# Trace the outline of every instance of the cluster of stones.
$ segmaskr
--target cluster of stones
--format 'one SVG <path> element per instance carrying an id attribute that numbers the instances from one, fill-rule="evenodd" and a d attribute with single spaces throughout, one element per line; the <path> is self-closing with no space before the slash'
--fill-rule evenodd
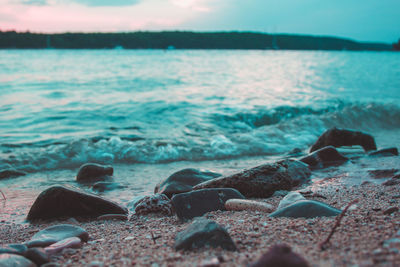
<path id="1" fill-rule="evenodd" d="M 377 150 L 373 136 L 361 132 L 332 128 L 323 133 L 311 148 L 310 153 L 299 160 L 287 159 L 272 163 L 265 164 L 231 175 L 225 176 L 211 171 L 194 169 L 184 169 L 173 174 L 156 186 L 153 195 L 136 198 L 128 206 L 130 211 L 138 216 L 153 213 L 158 213 L 168 216 L 176 215 L 181 221 L 194 220 L 186 229 L 176 235 L 175 250 L 191 250 L 203 247 L 219 247 L 229 250 L 236 250 L 236 245 L 225 228 L 215 222 L 201 217 L 208 212 L 219 210 L 223 211 L 228 210 L 234 211 L 247 210 L 264 212 L 271 217 L 310 218 L 339 215 L 342 211 L 322 202 L 305 199 L 303 195 L 295 191 L 288 193 L 281 201 L 277 209 L 265 202 L 250 200 L 245 198 L 268 198 L 280 190 L 290 191 L 307 182 L 311 175 L 311 170 L 342 164 L 350 160 L 337 151 L 335 147 L 358 145 L 363 147 L 370 157 L 399 155 L 396 148 Z M 129 213 L 127 208 L 97 195 L 76 188 L 61 186 L 53 186 L 42 192 L 33 204 L 27 216 L 27 221 L 46 220 L 73 217 L 83 217 L 101 220 L 112 219 L 127 220 Z M 38 232 L 28 241 L 23 244 L 12 244 L 0 249 L 0 266 L 29 266 L 42 265 L 49 261 L 49 256 L 67 247 L 78 247 L 89 239 L 89 234 L 82 228 L 66 224 L 53 226 Z M 94 191 L 112 190 L 121 187 L 113 178 L 113 167 L 89 163 L 79 169 L 76 179 L 78 183 L 91 186 Z M 285 245 L 276 245 L 250 266 L 309 266 L 305 260 Z M 375 172 L 370 175 L 396 175 L 386 183 L 400 183 L 398 169 L 382 173 Z M 0 172 L 0 177 L 24 175 L 9 168 Z"/>

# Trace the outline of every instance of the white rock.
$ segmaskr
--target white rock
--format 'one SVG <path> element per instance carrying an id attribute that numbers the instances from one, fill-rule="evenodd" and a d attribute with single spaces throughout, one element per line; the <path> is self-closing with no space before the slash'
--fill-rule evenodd
<path id="1" fill-rule="evenodd" d="M 80 247 L 82 243 L 80 238 L 76 237 L 70 237 L 55 243 L 45 248 L 46 253 L 49 254 L 54 254 L 59 252 L 66 248 L 78 248 Z"/>
<path id="2" fill-rule="evenodd" d="M 268 212 L 272 212 L 273 208 L 270 204 L 263 202 L 256 201 L 243 199 L 230 199 L 225 202 L 225 208 L 228 210 L 232 210 L 237 211 L 246 210 L 259 211 Z"/>
<path id="3" fill-rule="evenodd" d="M 294 191 L 290 192 L 280 201 L 280 202 L 278 206 L 277 210 L 281 209 L 294 203 L 301 200 L 305 200 L 304 196 L 298 192 Z"/>

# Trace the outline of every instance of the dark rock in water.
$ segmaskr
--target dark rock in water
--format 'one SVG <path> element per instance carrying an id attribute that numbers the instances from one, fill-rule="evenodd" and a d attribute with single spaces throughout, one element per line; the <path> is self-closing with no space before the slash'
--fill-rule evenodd
<path id="1" fill-rule="evenodd" d="M 328 146 L 340 147 L 343 146 L 351 146 L 358 145 L 362 146 L 365 151 L 377 150 L 376 145 L 374 138 L 370 135 L 362 132 L 335 128 L 331 128 L 323 133 L 318 139 L 315 144 L 311 147 L 310 152 L 313 152 L 321 148 Z"/>
<path id="2" fill-rule="evenodd" d="M 35 201 L 30 210 L 27 217 L 29 221 L 41 219 L 54 219 L 62 217 L 73 217 L 78 216 L 95 218 L 104 214 L 127 214 L 129 210 L 116 203 L 102 198 L 98 196 L 75 190 L 61 186 L 54 186 L 47 189 L 40 194 Z"/>
<path id="3" fill-rule="evenodd" d="M 244 199 L 244 197 L 241 193 L 234 189 L 228 188 L 214 188 L 212 189 L 206 189 L 193 191 L 185 193 L 178 194 L 173 196 L 172 201 L 175 211 L 179 219 L 183 220 L 187 220 L 196 217 L 201 216 L 206 213 L 211 211 L 222 210 L 226 210 L 224 205 L 227 200 L 232 199 Z"/>
<path id="4" fill-rule="evenodd" d="M 0 248 L 0 254 L 11 254 L 24 255 L 24 254 L 27 250 L 28 249 L 26 245 L 20 244 L 8 244 L 7 246 L 3 247 Z"/>
<path id="5" fill-rule="evenodd" d="M 93 190 L 99 192 L 110 191 L 112 190 L 124 188 L 121 184 L 113 182 L 96 182 L 92 187 Z"/>
<path id="6" fill-rule="evenodd" d="M 167 215 L 172 215 L 173 213 L 173 207 L 171 201 L 166 195 L 162 194 L 155 194 L 153 195 L 144 197 L 136 204 L 135 209 L 135 213 L 139 215 L 143 215 L 151 213 L 161 213 Z"/>
<path id="7" fill-rule="evenodd" d="M 36 233 L 27 244 L 28 247 L 45 247 L 52 244 L 64 239 L 71 237 L 79 237 L 83 242 L 87 242 L 89 238 L 89 234 L 82 228 L 74 225 L 64 224 L 56 225 L 47 228 Z"/>
<path id="8" fill-rule="evenodd" d="M 372 177 L 376 179 L 387 178 L 391 177 L 399 171 L 398 169 L 383 169 L 381 170 L 369 170 L 368 172 Z"/>
<path id="9" fill-rule="evenodd" d="M 79 170 L 76 178 L 77 182 L 84 183 L 89 183 L 101 181 L 108 181 L 112 180 L 113 171 L 113 167 L 92 163 L 87 163 L 83 165 L 82 165 Z"/>
<path id="10" fill-rule="evenodd" d="M 290 159 L 286 159 L 275 163 L 262 165 L 251 169 L 245 170 L 239 173 L 228 176 L 217 178 L 200 184 L 193 187 L 194 190 L 209 188 L 232 188 L 236 189 L 246 197 L 263 198 L 267 198 L 273 195 L 274 192 L 280 190 L 290 190 L 294 187 L 304 182 L 309 178 L 311 174 L 310 170 L 306 164 L 302 162 Z"/>
<path id="11" fill-rule="evenodd" d="M 393 186 L 399 184 L 400 184 L 400 179 L 398 178 L 392 177 L 392 178 L 388 180 L 383 183 L 382 184 L 382 185 L 387 186 Z"/>
<path id="12" fill-rule="evenodd" d="M 36 267 L 36 263 L 35 265 L 33 262 L 22 256 L 14 254 L 0 254 L 0 267 Z"/>
<path id="13" fill-rule="evenodd" d="M 312 218 L 324 216 L 336 216 L 340 214 L 341 210 L 337 209 L 326 204 L 321 202 L 310 200 L 299 200 L 293 204 L 285 207 L 281 209 L 277 210 L 269 215 L 271 217 L 277 217 L 308 218 Z"/>
<path id="14" fill-rule="evenodd" d="M 204 247 L 221 247 L 224 249 L 233 251 L 236 250 L 236 247 L 230 236 L 226 230 L 215 222 L 201 217 L 195 219 L 185 230 L 177 234 L 175 240 L 175 244 L 174 246 L 176 250 L 191 250 Z"/>
<path id="15" fill-rule="evenodd" d="M 342 155 L 332 146 L 327 146 L 313 152 L 313 153 L 302 158 L 299 160 L 307 164 L 312 168 L 323 168 L 331 166 L 336 166 L 342 164 L 347 161 L 348 161 L 348 158 L 347 158 Z"/>
<path id="16" fill-rule="evenodd" d="M 304 154 L 302 150 L 299 148 L 295 148 L 293 149 L 289 152 L 288 153 L 289 156 L 299 156 L 303 154 Z"/>
<path id="17" fill-rule="evenodd" d="M 390 148 L 382 149 L 369 153 L 369 156 L 383 156 L 381 157 L 390 156 L 398 156 L 399 154 L 398 149 L 395 147 Z"/>
<path id="18" fill-rule="evenodd" d="M 25 254 L 24 256 L 39 266 L 40 266 L 49 262 L 49 256 L 48 256 L 43 248 L 30 248 Z"/>
<path id="19" fill-rule="evenodd" d="M 24 176 L 27 174 L 24 172 L 13 169 L 2 169 L 4 170 L 0 170 L 0 179 L 11 178 L 22 176 Z"/>
<path id="20" fill-rule="evenodd" d="M 292 251 L 292 250 L 289 246 L 285 244 L 275 245 L 266 253 L 255 262 L 249 265 L 249 267 L 306 267 L 310 266 L 306 260 L 302 257 L 296 253 Z"/>
<path id="21" fill-rule="evenodd" d="M 155 188 L 154 193 L 158 193 L 167 195 L 170 198 L 175 194 L 187 192 L 191 191 L 193 186 L 201 183 L 221 176 L 221 174 L 216 173 L 209 171 L 205 171 L 197 169 L 189 168 L 188 169 L 184 169 L 174 173 L 166 179 L 158 184 Z"/>

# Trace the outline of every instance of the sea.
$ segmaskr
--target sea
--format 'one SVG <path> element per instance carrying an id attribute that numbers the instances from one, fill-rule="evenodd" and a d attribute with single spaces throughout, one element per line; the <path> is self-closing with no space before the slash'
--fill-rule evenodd
<path id="1" fill-rule="evenodd" d="M 123 203 L 138 195 L 152 193 L 155 185 L 176 171 L 186 168 L 199 168 L 227 174 L 290 156 L 296 151 L 303 155 L 308 153 L 309 148 L 326 129 L 336 127 L 367 132 L 375 137 L 378 148 L 400 147 L 400 53 L 390 52 L 233 50 L 66 50 L 42 49 L 38 50 L 0 50 L 0 169 L 12 168 L 26 172 L 26 176 L 0 180 L 0 188 L 9 199 L 31 198 L 51 185 L 68 184 L 76 186 L 75 177 L 80 166 L 88 162 L 113 165 L 115 182 L 122 184 L 122 189 L 101 193 Z M 331 172 L 349 173 L 350 163 L 346 166 Z M 358 170 L 354 176 L 362 176 Z"/>

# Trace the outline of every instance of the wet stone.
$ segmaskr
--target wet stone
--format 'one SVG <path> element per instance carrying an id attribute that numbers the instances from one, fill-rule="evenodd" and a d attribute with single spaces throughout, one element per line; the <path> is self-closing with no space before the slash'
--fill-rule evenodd
<path id="1" fill-rule="evenodd" d="M 25 254 L 24 256 L 39 266 L 40 266 L 49 262 L 49 258 L 44 249 L 42 248 L 29 248 Z"/>
<path id="2" fill-rule="evenodd" d="M 5 246 L 0 248 L 0 254 L 11 254 L 24 255 L 24 254 L 27 250 L 28 249 L 26 245 L 22 244 L 9 244 Z"/>
<path id="3" fill-rule="evenodd" d="M 21 176 L 25 176 L 26 174 L 25 172 L 16 170 L 14 169 L 2 169 L 4 170 L 0 170 L 0 179 L 11 178 L 13 178 Z"/>
<path id="4" fill-rule="evenodd" d="M 124 188 L 124 186 L 118 183 L 112 182 L 106 182 L 100 181 L 102 182 L 97 182 L 92 186 L 92 190 L 99 192 L 112 191 L 112 190 Z"/>
<path id="5" fill-rule="evenodd" d="M 292 204 L 281 209 L 279 209 L 269 215 L 271 217 L 281 217 L 304 218 L 312 218 L 326 216 L 335 216 L 339 215 L 342 211 L 333 207 L 321 202 L 310 200 L 300 200 Z"/>
<path id="6" fill-rule="evenodd" d="M 35 265 L 33 262 L 26 258 L 22 256 L 14 254 L 0 254 L 0 267 L 36 267 L 36 263 Z"/>
<path id="7" fill-rule="evenodd" d="M 314 169 L 325 168 L 331 166 L 337 166 L 342 164 L 348 161 L 348 158 L 347 158 L 342 155 L 332 146 L 327 146 L 315 151 L 309 155 L 305 156 L 299 160 L 309 165 L 311 169 L 312 168 Z"/>
<path id="8" fill-rule="evenodd" d="M 280 202 L 278 206 L 277 210 L 279 210 L 283 208 L 293 204 L 298 201 L 302 200 L 306 200 L 304 196 L 301 193 L 297 192 L 289 192 Z"/>
<path id="9" fill-rule="evenodd" d="M 391 147 L 393 148 L 388 148 L 382 149 L 369 153 L 369 156 L 377 157 L 381 157 L 398 156 L 399 154 L 398 149 L 395 147 Z"/>
<path id="10" fill-rule="evenodd" d="M 143 215 L 151 213 L 161 213 L 167 215 L 172 215 L 173 213 L 173 207 L 171 201 L 166 195 L 162 194 L 155 194 L 153 195 L 144 197 L 136 203 L 135 209 L 135 213 L 139 215 Z"/>
<path id="11" fill-rule="evenodd" d="M 90 183 L 102 181 L 109 181 L 113 179 L 112 177 L 113 173 L 113 168 L 112 166 L 96 164 L 97 163 L 87 163 L 83 165 L 80 168 L 76 177 L 77 182 L 84 183 Z"/>

